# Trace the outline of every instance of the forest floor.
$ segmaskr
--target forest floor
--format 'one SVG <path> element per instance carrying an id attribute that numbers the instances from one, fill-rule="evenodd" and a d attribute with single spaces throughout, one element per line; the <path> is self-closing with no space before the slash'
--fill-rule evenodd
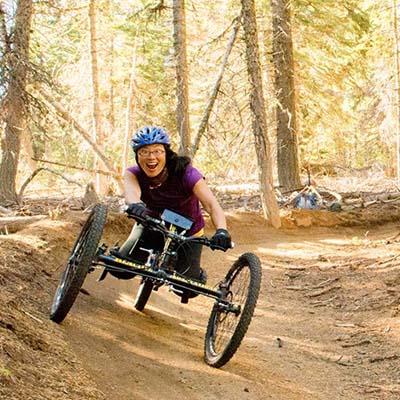
<path id="1" fill-rule="evenodd" d="M 153 294 L 143 314 L 132 306 L 139 279 L 121 280 L 111 277 L 99 282 L 97 272 L 88 275 L 82 292 L 65 320 L 59 326 L 47 319 L 52 298 L 69 252 L 87 214 L 69 211 L 53 214 L 14 233 L 0 236 L 0 399 L 125 400 L 173 400 L 183 398 L 197 400 L 265 400 L 400 399 L 400 209 L 392 204 L 376 205 L 347 212 L 293 210 L 285 213 L 283 228 L 278 230 L 268 226 L 257 211 L 227 210 L 230 231 L 236 244 L 235 248 L 226 253 L 203 250 L 203 266 L 208 270 L 209 284 L 218 283 L 234 260 L 243 252 L 254 252 L 260 257 L 263 269 L 263 280 L 259 299 L 253 320 L 241 346 L 230 362 L 220 369 L 209 367 L 203 361 L 204 336 L 212 302 L 202 297 L 195 298 L 186 305 L 180 303 L 178 297 L 163 288 Z M 103 239 L 109 245 L 123 241 L 130 229 L 131 222 L 122 214 L 109 213 Z M 207 220 L 208 234 L 213 233 Z"/>

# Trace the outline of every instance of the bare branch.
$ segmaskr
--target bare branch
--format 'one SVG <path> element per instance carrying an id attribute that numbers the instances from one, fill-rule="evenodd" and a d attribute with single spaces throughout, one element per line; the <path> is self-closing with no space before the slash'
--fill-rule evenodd
<path id="1" fill-rule="evenodd" d="M 114 172 L 106 171 L 98 169 L 92 169 L 84 167 L 78 166 L 52 161 L 36 158 L 31 158 L 35 161 L 61 166 L 72 169 L 75 169 L 92 173 L 96 173 L 108 176 L 118 177 L 121 175 Z"/>
<path id="2" fill-rule="evenodd" d="M 32 173 L 25 181 L 21 186 L 18 196 L 18 202 L 20 203 L 22 199 L 24 191 L 28 185 L 40 171 L 47 171 L 61 177 L 69 183 L 72 183 L 77 185 L 81 187 L 83 187 L 83 185 L 76 181 L 70 179 L 64 175 L 54 170 L 44 167 L 40 167 L 32 172 Z"/>
<path id="3" fill-rule="evenodd" d="M 106 168 L 110 171 L 116 180 L 121 190 L 123 189 L 122 182 L 120 176 L 110 161 L 103 152 L 96 142 L 95 143 L 87 132 L 73 116 L 58 102 L 52 97 L 50 93 L 43 88 L 38 88 L 39 91 L 46 100 L 52 105 L 56 112 L 61 118 L 72 126 L 84 139 L 92 148 L 104 164 Z"/>
<path id="4" fill-rule="evenodd" d="M 134 18 L 139 16 L 147 12 L 151 15 L 150 16 L 154 15 L 155 17 L 159 17 L 163 11 L 169 8 L 171 8 L 170 7 L 164 4 L 164 0 L 160 0 L 155 6 L 150 6 L 152 5 L 148 4 L 144 6 L 130 15 L 130 18 Z"/>
<path id="5" fill-rule="evenodd" d="M 207 127 L 209 118 L 220 88 L 223 76 L 228 60 L 230 54 L 232 50 L 238 31 L 240 27 L 240 18 L 236 18 L 234 28 L 229 41 L 225 54 L 222 65 L 215 84 L 208 102 L 207 104 L 201 121 L 192 147 L 192 154 L 194 157 L 199 147 L 200 141 Z"/>

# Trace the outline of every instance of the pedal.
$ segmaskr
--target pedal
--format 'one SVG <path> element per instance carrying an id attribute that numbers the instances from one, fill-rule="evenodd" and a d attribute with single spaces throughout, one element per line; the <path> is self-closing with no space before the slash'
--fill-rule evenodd
<path id="1" fill-rule="evenodd" d="M 96 252 L 95 257 L 96 258 L 100 255 L 105 253 L 107 249 L 107 245 L 104 243 L 100 246 L 99 246 Z"/>
<path id="2" fill-rule="evenodd" d="M 99 282 L 105 279 L 108 273 L 107 269 L 105 267 L 101 275 L 98 279 L 98 283 Z"/>
<path id="3" fill-rule="evenodd" d="M 189 299 L 189 297 L 187 293 L 183 290 L 178 289 L 172 286 L 170 287 L 170 291 L 171 291 L 175 294 L 181 298 L 181 303 L 186 304 L 188 303 Z"/>
<path id="4" fill-rule="evenodd" d="M 154 282 L 153 291 L 158 291 L 159 289 L 163 284 L 162 282 Z"/>

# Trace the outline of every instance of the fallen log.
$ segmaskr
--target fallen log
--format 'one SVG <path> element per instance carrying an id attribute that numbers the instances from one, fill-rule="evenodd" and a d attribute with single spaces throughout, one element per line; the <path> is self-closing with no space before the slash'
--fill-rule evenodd
<path id="1" fill-rule="evenodd" d="M 9 209 L 2 206 L 0 206 L 0 214 L 3 215 L 8 215 L 13 213 L 13 211 L 9 210 Z"/>
<path id="2" fill-rule="evenodd" d="M 38 215 L 34 216 L 25 216 L 3 217 L 0 218 L 0 234 L 7 235 L 7 234 L 14 233 L 24 228 L 32 223 L 36 222 L 45 218 L 48 218 L 48 215 Z"/>

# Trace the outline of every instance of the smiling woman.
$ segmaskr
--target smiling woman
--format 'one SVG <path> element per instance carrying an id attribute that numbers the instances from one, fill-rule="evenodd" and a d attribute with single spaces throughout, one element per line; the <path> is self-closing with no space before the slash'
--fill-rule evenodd
<path id="1" fill-rule="evenodd" d="M 157 144 L 153 145 L 148 145 L 141 149 L 137 151 L 139 165 L 148 177 L 152 178 L 157 176 L 164 170 L 166 162 L 165 149 L 161 144 Z"/>
<path id="2" fill-rule="evenodd" d="M 145 127 L 134 134 L 131 143 L 135 156 L 137 165 L 128 168 L 124 176 L 125 200 L 128 205 L 128 213 L 133 217 L 142 218 L 147 215 L 158 217 L 166 208 L 193 220 L 193 226 L 186 232 L 186 236 L 202 236 L 205 223 L 200 205 L 209 213 L 216 230 L 212 240 L 218 246 L 225 250 L 231 248 L 231 238 L 227 229 L 225 215 L 214 195 L 207 185 L 203 176 L 192 164 L 188 157 L 178 156 L 170 147 L 170 138 L 166 131 L 158 127 Z M 205 282 L 206 274 L 200 267 L 201 245 L 193 243 L 178 249 L 178 261 L 177 265 L 183 268 L 178 272 L 195 279 Z M 160 245 L 161 240 L 148 232 L 144 234 L 141 225 L 137 223 L 128 239 L 119 250 L 119 256 L 135 259 L 135 245 L 141 241 L 147 240 Z M 186 297 L 182 296 L 182 301 L 186 302 L 189 293 L 183 293 Z"/>

